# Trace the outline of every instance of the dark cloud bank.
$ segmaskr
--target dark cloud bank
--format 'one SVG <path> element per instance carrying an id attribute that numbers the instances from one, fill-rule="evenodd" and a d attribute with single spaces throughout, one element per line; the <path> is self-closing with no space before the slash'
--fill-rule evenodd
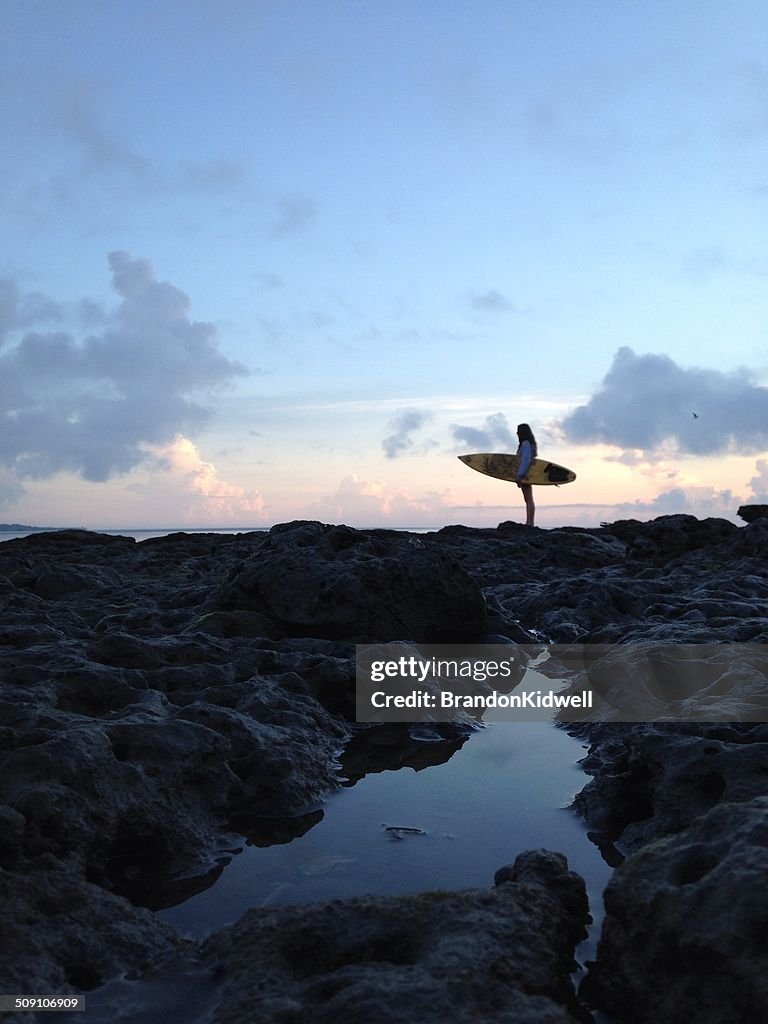
<path id="1" fill-rule="evenodd" d="M 23 295 L 12 280 L 0 281 L 0 414 L 4 426 L 0 434 L 0 463 L 21 478 L 47 478 L 61 471 L 69 471 L 95 482 L 132 469 L 146 457 L 142 445 L 167 443 L 178 433 L 193 433 L 203 425 L 210 413 L 199 401 L 212 390 L 246 371 L 217 351 L 214 326 L 189 319 L 190 300 L 183 292 L 169 283 L 157 281 L 148 262 L 117 251 L 109 256 L 113 287 L 122 300 L 114 310 L 105 313 L 88 304 L 78 307 L 79 332 L 51 329 L 71 318 L 73 312 L 39 294 Z M 97 332 L 84 335 L 84 319 L 99 322 Z"/>
<path id="2" fill-rule="evenodd" d="M 622 347 L 615 355 L 612 365 L 599 388 L 586 404 L 575 409 L 560 424 L 566 439 L 575 443 L 604 443 L 628 449 L 640 449 L 650 454 L 664 442 L 673 441 L 684 454 L 709 455 L 727 451 L 750 455 L 768 449 L 768 389 L 755 384 L 748 371 L 725 372 L 698 368 L 682 368 L 666 355 L 636 355 L 631 348 Z"/>

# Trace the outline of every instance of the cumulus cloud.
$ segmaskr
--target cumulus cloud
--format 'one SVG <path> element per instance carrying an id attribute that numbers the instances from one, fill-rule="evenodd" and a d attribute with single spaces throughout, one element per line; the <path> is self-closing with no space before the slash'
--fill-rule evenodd
<path id="1" fill-rule="evenodd" d="M 265 513 L 264 503 L 260 495 L 223 480 L 215 466 L 202 458 L 195 444 L 187 437 L 177 435 L 169 444 L 148 446 L 147 451 L 160 474 L 153 474 L 148 485 L 131 485 L 131 490 L 146 493 L 154 508 L 158 506 L 171 508 L 175 522 L 179 517 L 188 522 L 222 525 L 230 524 L 248 526 L 264 520 Z"/>
<path id="2" fill-rule="evenodd" d="M 517 442 L 510 430 L 507 420 L 503 413 L 499 412 L 487 417 L 480 428 L 451 424 L 451 431 L 456 442 L 472 448 L 476 451 L 493 451 L 496 447 L 508 450 L 516 450 Z"/>
<path id="3" fill-rule="evenodd" d="M 729 489 L 719 491 L 709 486 L 688 486 L 673 488 L 658 494 L 652 500 L 644 502 L 638 501 L 616 505 L 614 509 L 615 518 L 653 518 L 664 515 L 679 514 L 693 515 L 698 518 L 715 517 L 732 519 L 738 506 L 743 502 Z"/>
<path id="4" fill-rule="evenodd" d="M 414 443 L 411 435 L 418 430 L 431 418 L 431 414 L 414 409 L 406 409 L 390 420 L 387 427 L 391 432 L 382 442 L 382 446 L 388 459 L 394 459 L 413 448 Z"/>
<path id="5" fill-rule="evenodd" d="M 399 527 L 435 526 L 440 525 L 451 508 L 450 495 L 432 492 L 415 498 L 402 491 L 393 491 L 382 481 L 363 480 L 353 474 L 341 480 L 334 493 L 308 506 L 305 511 L 306 515 L 326 522 L 341 523 L 361 527 L 372 527 L 383 524 Z"/>
<path id="6" fill-rule="evenodd" d="M 14 281 L 7 279 L 0 279 L 0 346 L 10 337 L 13 330 L 35 325 L 61 323 L 66 315 L 65 305 L 54 301 L 39 292 L 22 293 Z"/>
<path id="7" fill-rule="evenodd" d="M 66 470 L 92 481 L 102 481 L 136 467 L 146 456 L 146 445 L 168 445 L 176 435 L 192 433 L 206 422 L 210 411 L 200 402 L 214 390 L 246 371 L 218 351 L 214 326 L 189 319 L 190 299 L 174 285 L 156 280 L 149 262 L 116 251 L 109 256 L 113 285 L 121 301 L 113 310 L 104 313 L 97 333 L 44 329 L 58 308 L 39 297 L 22 296 L 12 282 L 4 284 L 0 331 L 6 342 L 0 354 L 0 463 L 20 478 L 46 478 Z"/>
<path id="8" fill-rule="evenodd" d="M 729 450 L 743 454 L 760 452 L 768 448 L 768 388 L 756 385 L 747 370 L 729 372 L 677 365 L 669 356 L 657 354 L 637 355 L 630 347 L 621 347 L 600 387 L 587 403 L 577 408 L 562 420 L 560 425 L 566 440 L 576 443 L 604 443 L 648 453 L 672 442 L 680 452 L 699 455 L 712 454 Z"/>
<path id="9" fill-rule="evenodd" d="M 768 460 L 764 459 L 758 459 L 756 463 L 756 475 L 750 479 L 749 485 L 752 491 L 747 503 L 768 504 Z"/>

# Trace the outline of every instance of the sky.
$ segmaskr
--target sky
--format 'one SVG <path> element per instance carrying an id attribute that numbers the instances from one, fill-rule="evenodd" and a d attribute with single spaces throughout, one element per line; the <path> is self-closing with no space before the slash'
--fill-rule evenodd
<path id="1" fill-rule="evenodd" d="M 484 526 L 525 518 L 519 489 L 468 470 L 455 456 L 472 451 L 515 451 L 517 423 L 531 423 L 542 456 L 576 471 L 574 484 L 536 488 L 538 526 L 557 527 L 677 513 L 735 518 L 739 504 L 768 500 L 768 7 L 756 0 L 270 0 L 0 0 L 0 521 L 90 528 L 259 527 L 305 518 L 357 526 L 440 527 L 451 523 Z"/>

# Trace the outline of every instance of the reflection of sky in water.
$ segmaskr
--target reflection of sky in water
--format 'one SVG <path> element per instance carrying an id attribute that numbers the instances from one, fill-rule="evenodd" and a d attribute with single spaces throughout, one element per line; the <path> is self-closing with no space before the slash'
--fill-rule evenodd
<path id="1" fill-rule="evenodd" d="M 497 722 L 471 736 L 447 763 L 415 771 L 410 768 L 371 774 L 326 800 L 323 819 L 304 835 L 286 844 L 264 848 L 244 847 L 210 889 L 158 915 L 185 934 L 201 936 L 239 918 L 249 908 L 373 894 L 386 895 L 434 889 L 489 888 L 495 872 L 523 850 L 541 848 L 562 852 L 587 883 L 593 916 L 601 914 L 601 892 L 611 872 L 587 838 L 585 825 L 568 807 L 575 793 L 588 781 L 575 762 L 585 753 L 580 742 L 546 722 Z M 410 834 L 395 840 L 384 826 L 402 826 L 424 830 L 425 834 Z"/>

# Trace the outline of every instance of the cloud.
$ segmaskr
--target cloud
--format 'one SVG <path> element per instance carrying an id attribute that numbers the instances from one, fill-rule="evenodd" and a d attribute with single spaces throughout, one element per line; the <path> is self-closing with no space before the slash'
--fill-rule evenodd
<path id="1" fill-rule="evenodd" d="M 40 80 L 22 76 L 15 84 L 12 104 L 0 105 L 0 123 L 6 135 L 19 136 L 19 144 L 3 153 L 7 166 L 3 185 L 6 211 L 18 225 L 39 230 L 64 217 L 80 216 L 82 223 L 92 225 L 125 217 L 128 205 L 163 202 L 162 215 L 174 216 L 174 209 L 166 201 L 178 197 L 219 204 L 214 216 L 228 219 L 238 209 L 237 200 L 255 201 L 260 192 L 252 179 L 250 164 L 242 155 L 211 150 L 211 139 L 199 134 L 183 152 L 166 147 L 162 155 L 152 152 L 141 139 L 108 86 L 87 77 L 74 78 L 48 70 Z M 181 227 L 188 231 L 187 220 Z"/>
<path id="2" fill-rule="evenodd" d="M 176 435 L 199 431 L 211 414 L 199 401 L 246 370 L 219 353 L 214 326 L 189 319 L 190 298 L 172 284 L 156 280 L 149 262 L 116 251 L 109 256 L 113 286 L 122 301 L 106 314 L 98 332 L 79 336 L 69 330 L 26 329 L 49 318 L 55 305 L 48 305 L 38 296 L 32 301 L 6 282 L 4 294 L 11 297 L 5 305 L 0 331 L 7 339 L 0 359 L 0 464 L 13 471 L 18 478 L 47 478 L 66 470 L 92 481 L 102 481 L 136 467 L 146 456 L 145 446 L 169 444 Z"/>
<path id="3" fill-rule="evenodd" d="M 476 292 L 471 295 L 470 299 L 470 303 L 473 309 L 481 312 L 500 313 L 512 311 L 516 308 L 502 293 L 495 289 L 491 289 L 484 292 Z"/>
<path id="4" fill-rule="evenodd" d="M 167 177 L 148 159 L 129 144 L 112 126 L 117 119 L 107 107 L 108 97 L 95 82 L 85 79 L 62 81 L 47 101 L 53 117 L 54 124 L 80 155 L 82 170 L 98 174 L 122 172 L 139 184 L 144 192 L 149 188 L 155 191 L 186 189 L 229 192 L 243 189 L 246 184 L 246 171 L 239 161 L 220 157 L 184 161 Z"/>
<path id="5" fill-rule="evenodd" d="M 180 186 L 206 191 L 216 191 L 221 190 L 228 192 L 241 189 L 247 185 L 247 177 L 244 167 L 236 161 L 221 158 L 207 161 L 189 162 L 182 166 L 179 181 Z"/>
<path id="6" fill-rule="evenodd" d="M 24 494 L 24 489 L 12 473 L 0 467 L 0 508 L 10 506 L 16 503 Z"/>
<path id="7" fill-rule="evenodd" d="M 756 476 L 750 479 L 749 486 L 752 492 L 747 503 L 757 503 L 764 504 L 768 503 L 768 460 L 764 459 L 758 459 L 756 463 Z"/>
<path id="8" fill-rule="evenodd" d="M 264 271 L 256 275 L 258 282 L 265 288 L 271 290 L 285 288 L 285 282 L 281 276 L 271 271 Z"/>
<path id="9" fill-rule="evenodd" d="M 314 220 L 316 213 L 316 206 L 313 200 L 305 196 L 286 196 L 279 201 L 277 217 L 270 226 L 270 234 L 275 238 L 281 238 L 295 234 L 303 230 Z"/>
<path id="10" fill-rule="evenodd" d="M 158 505 L 172 508 L 175 522 L 179 517 L 188 522 L 224 525 L 229 524 L 247 526 L 263 521 L 265 514 L 264 502 L 258 493 L 245 491 L 241 486 L 224 482 L 213 464 L 202 459 L 196 445 L 188 438 L 178 434 L 169 444 L 146 447 L 157 472 L 153 473 L 147 485 L 131 485 L 131 490 L 145 493 L 155 509 Z"/>
<path id="11" fill-rule="evenodd" d="M 613 160 L 627 149 L 628 143 L 624 125 L 596 117 L 595 98 L 584 97 L 581 104 L 574 93 L 567 103 L 545 100 L 529 105 L 522 113 L 522 126 L 529 143 L 536 148 L 554 156 L 563 154 L 570 158 L 602 164 Z"/>
<path id="12" fill-rule="evenodd" d="M 731 255 L 722 244 L 706 248 L 701 248 L 691 251 L 683 258 L 682 267 L 683 275 L 696 282 L 706 282 L 713 276 L 720 274 L 740 274 L 758 278 L 765 278 L 768 274 L 765 264 L 754 257 L 740 258 Z"/>
<path id="13" fill-rule="evenodd" d="M 628 346 L 618 350 L 599 389 L 586 404 L 577 408 L 561 421 L 560 426 L 566 439 L 574 443 L 604 443 L 627 449 L 639 449 L 647 454 L 670 442 L 681 452 L 696 455 L 713 454 L 730 450 L 743 454 L 760 452 L 768 449 L 768 389 L 755 384 L 747 370 L 732 372 L 678 366 L 669 356 L 654 354 L 638 356 Z"/>
<path id="14" fill-rule="evenodd" d="M 38 292 L 22 294 L 14 281 L 6 278 L 0 280 L 0 347 L 13 329 L 21 328 L 43 323 L 59 323 L 65 318 L 65 308 L 61 303 L 55 302 Z"/>
<path id="15" fill-rule="evenodd" d="M 308 516 L 332 523 L 343 523 L 360 527 L 373 527 L 384 524 L 395 527 L 440 526 L 451 511 L 450 494 L 431 492 L 415 498 L 402 491 L 391 491 L 383 481 L 362 480 L 353 474 L 341 480 L 335 492 L 308 506 L 304 512 Z"/>
<path id="16" fill-rule="evenodd" d="M 101 111 L 102 99 L 94 83 L 84 80 L 62 82 L 50 100 L 57 126 L 76 144 L 82 155 L 84 169 L 98 171 L 117 169 L 126 171 L 133 175 L 144 175 L 148 168 L 147 161 L 133 150 L 113 131 L 105 125 L 105 119 Z"/>
<path id="17" fill-rule="evenodd" d="M 382 440 L 382 446 L 388 459 L 394 459 L 413 448 L 413 441 L 410 435 L 418 430 L 431 418 L 431 414 L 414 409 L 407 409 L 391 419 L 388 424 L 388 429 L 393 432 Z"/>
<path id="18" fill-rule="evenodd" d="M 516 450 L 517 442 L 513 437 L 506 419 L 503 413 L 499 412 L 486 417 L 482 428 L 475 428 L 451 423 L 451 430 L 455 440 L 461 444 L 473 448 L 477 451 L 493 451 L 495 446 L 503 448 Z"/>
<path id="19" fill-rule="evenodd" d="M 729 489 L 720 491 L 710 486 L 689 486 L 684 488 L 678 487 L 660 493 L 650 501 L 644 502 L 623 503 L 614 506 L 615 518 L 653 518 L 664 515 L 681 514 L 693 515 L 699 518 L 716 517 L 733 519 L 742 500 Z"/>

